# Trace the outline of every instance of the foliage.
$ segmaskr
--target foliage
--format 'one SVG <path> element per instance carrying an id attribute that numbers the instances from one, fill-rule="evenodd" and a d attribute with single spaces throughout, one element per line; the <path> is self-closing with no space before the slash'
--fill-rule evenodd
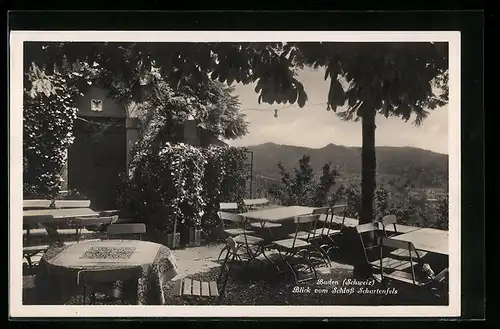
<path id="1" fill-rule="evenodd" d="M 206 204 L 202 221 L 203 228 L 208 230 L 220 224 L 218 220 L 217 213 L 220 202 L 229 201 L 241 203 L 244 197 L 246 181 L 250 173 L 246 164 L 246 148 L 210 146 L 202 149 L 206 162 L 203 183 L 203 193 Z"/>
<path id="2" fill-rule="evenodd" d="M 435 206 L 423 197 L 413 197 L 402 194 L 386 185 L 380 185 L 375 192 L 374 209 L 374 221 L 381 221 L 382 217 L 392 214 L 396 216 L 399 224 L 424 227 L 432 227 L 445 230 L 448 230 L 448 195 L 444 198 Z M 359 213 L 361 206 L 361 193 L 359 185 L 351 182 L 346 184 L 343 196 L 343 200 L 347 205 L 347 217 L 355 218 L 359 218 Z"/>
<path id="3" fill-rule="evenodd" d="M 30 89 L 24 88 L 23 109 L 23 175 L 24 197 L 28 198 L 36 196 L 49 197 L 54 197 L 60 189 L 62 179 L 60 174 L 66 160 L 67 154 L 66 150 L 73 143 L 73 123 L 76 118 L 77 109 L 74 102 L 79 93 L 79 84 L 83 81 L 90 81 L 93 72 L 87 67 L 81 67 L 79 71 L 69 70 L 65 67 L 55 71 L 50 75 L 33 64 L 25 75 L 33 82 Z"/>
<path id="4" fill-rule="evenodd" d="M 166 142 L 162 147 L 142 149 L 139 143 L 130 168 L 129 177 L 125 178 L 120 201 L 122 207 L 129 207 L 132 214 L 148 224 L 148 228 L 166 233 L 172 233 L 177 220 L 176 231 L 182 231 L 191 228 L 202 228 L 209 229 L 217 224 L 215 215 L 218 209 L 219 202 L 223 199 L 236 197 L 243 198 L 241 193 L 244 189 L 246 173 L 241 170 L 245 166 L 241 163 L 245 153 L 244 149 L 215 146 L 204 148 L 197 147 L 181 143 L 170 143 Z"/>
<path id="5" fill-rule="evenodd" d="M 441 200 L 438 204 L 437 209 L 437 216 L 436 227 L 440 229 L 448 230 L 449 226 L 449 199 L 447 194 L 446 197 Z"/>
<path id="6" fill-rule="evenodd" d="M 321 207 L 336 201 L 332 196 L 330 192 L 335 183 L 338 176 L 338 172 L 332 168 L 330 163 L 324 164 L 321 176 L 316 180 L 310 164 L 310 156 L 304 155 L 299 161 L 299 167 L 295 168 L 293 176 L 287 171 L 281 163 L 277 164 L 281 175 L 282 186 L 275 185 L 271 185 L 268 192 L 273 198 L 280 199 L 284 205 L 300 205 Z"/>
<path id="7" fill-rule="evenodd" d="M 155 134 L 165 141 L 183 141 L 182 137 L 178 130 L 184 122 L 190 118 L 196 120 L 198 127 L 209 132 L 215 137 L 229 139 L 234 139 L 244 136 L 248 131 L 248 124 L 245 120 L 245 115 L 239 112 L 240 104 L 237 96 L 232 95 L 233 88 L 212 81 L 198 82 L 188 77 L 184 77 L 174 83 L 167 81 L 157 74 L 151 74 L 155 83 L 151 91 L 138 106 L 138 114 L 142 124 L 147 126 L 151 120 L 163 120 L 159 126 L 162 132 Z M 112 90 L 112 94 L 124 103 L 133 101 L 131 91 L 115 86 Z"/>

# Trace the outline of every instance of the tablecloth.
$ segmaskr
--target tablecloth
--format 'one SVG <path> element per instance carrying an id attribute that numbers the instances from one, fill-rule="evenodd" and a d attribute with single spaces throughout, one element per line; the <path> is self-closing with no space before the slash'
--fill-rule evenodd
<path id="1" fill-rule="evenodd" d="M 141 266 L 143 270 L 136 286 L 137 304 L 143 305 L 152 304 L 165 304 L 165 298 L 163 287 L 167 282 L 177 275 L 178 269 L 175 258 L 168 247 L 156 243 L 136 240 L 105 240 L 101 241 L 82 242 L 71 245 L 55 246 L 49 248 L 42 258 L 39 265 L 39 273 L 37 277 L 37 288 L 40 287 L 40 293 L 46 295 L 49 304 L 65 302 L 66 297 L 62 291 L 79 292 L 82 288 L 75 285 L 78 271 L 82 270 L 137 266 Z M 115 294 L 125 290 L 124 282 L 115 281 L 112 287 Z"/>

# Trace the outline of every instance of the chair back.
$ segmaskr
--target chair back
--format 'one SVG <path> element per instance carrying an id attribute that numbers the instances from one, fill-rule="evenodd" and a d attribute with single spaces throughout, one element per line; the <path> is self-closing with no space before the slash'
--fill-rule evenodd
<path id="1" fill-rule="evenodd" d="M 301 230 L 301 229 L 305 227 L 304 231 L 308 232 L 307 238 L 305 239 L 309 240 L 312 236 L 315 233 L 310 233 L 314 231 L 315 231 L 316 225 L 320 216 L 319 212 L 318 214 L 314 214 L 297 216 L 294 218 L 294 222 L 296 225 L 296 229 L 292 246 L 293 249 L 295 246 L 296 241 L 298 238 L 298 234 Z"/>
<path id="2" fill-rule="evenodd" d="M 270 203 L 270 201 L 268 199 L 264 198 L 260 198 L 256 199 L 247 199 L 243 200 L 245 206 L 252 207 L 259 207 L 267 205 L 271 204 Z"/>
<path id="3" fill-rule="evenodd" d="M 408 260 L 410 267 L 412 276 L 413 284 L 416 284 L 416 278 L 414 268 L 413 253 L 415 253 L 417 257 L 417 260 L 420 259 L 415 247 L 411 242 L 393 239 L 383 236 L 378 238 L 378 244 L 380 248 L 380 254 L 379 269 L 381 274 L 382 280 L 384 275 L 383 270 L 383 260 L 385 252 L 384 247 L 390 248 L 407 250 L 409 255 Z"/>
<path id="4" fill-rule="evenodd" d="M 396 234 L 397 232 L 397 226 L 396 228 L 397 221 L 397 217 L 394 215 L 387 215 L 383 217 L 381 222 L 385 237 L 386 235 L 387 237 L 386 227 L 392 224 L 395 231 Z"/>
<path id="5" fill-rule="evenodd" d="M 87 285 L 96 284 L 108 283 L 116 281 L 123 281 L 138 280 L 142 275 L 143 270 L 141 266 L 135 266 L 131 267 L 122 267 L 103 269 L 82 270 L 77 273 L 77 284 L 83 284 Z"/>
<path id="6" fill-rule="evenodd" d="M 55 208 L 90 208 L 91 202 L 90 200 L 55 200 L 54 202 Z"/>
<path id="7" fill-rule="evenodd" d="M 134 235 L 139 235 L 139 239 L 142 240 L 142 235 L 146 233 L 146 225 L 143 223 L 127 223 L 125 224 L 113 224 L 109 225 L 106 229 L 106 234 L 109 238 L 111 236 Z"/>
<path id="8" fill-rule="evenodd" d="M 358 225 L 356 227 L 356 231 L 360 240 L 364 255 L 366 261 L 369 263 L 370 261 L 368 254 L 368 252 L 372 250 L 379 245 L 378 242 L 378 236 L 377 234 L 379 230 L 379 227 L 377 223 L 369 223 Z M 362 236 L 367 234 L 368 233 L 373 234 L 376 241 L 377 241 L 376 245 L 370 246 L 366 246 L 364 237 Z"/>
<path id="9" fill-rule="evenodd" d="M 23 225 L 24 229 L 28 230 L 31 229 L 40 228 L 40 225 L 55 223 L 55 221 L 53 215 L 36 215 L 34 216 L 23 216 Z"/>
<path id="10" fill-rule="evenodd" d="M 57 244 L 62 245 L 63 243 L 56 228 L 52 226 L 57 225 L 52 215 L 36 215 L 34 216 L 23 216 L 23 226 L 26 231 L 26 242 L 29 246 L 31 243 L 31 237 L 30 230 L 38 228 L 45 229 L 47 232 L 50 244 Z"/>
<path id="11" fill-rule="evenodd" d="M 331 229 L 332 230 L 333 230 L 333 226 L 332 228 L 334 222 L 335 216 L 337 216 L 341 217 L 340 230 L 344 229 L 345 223 L 345 215 L 347 207 L 347 205 L 342 204 L 344 205 L 337 205 L 330 207 L 326 208 L 327 210 L 325 214 L 325 220 L 324 220 L 322 229 L 321 234 L 329 234 Z"/>
<path id="12" fill-rule="evenodd" d="M 108 225 L 113 224 L 118 220 L 118 216 L 106 216 L 108 217 L 87 218 L 83 218 L 79 217 L 74 220 L 78 223 L 79 227 L 98 226 L 104 226 Z"/>
<path id="13" fill-rule="evenodd" d="M 51 207 L 53 201 L 49 200 L 37 199 L 39 200 L 23 200 L 23 209 L 47 209 Z"/>
<path id="14" fill-rule="evenodd" d="M 226 229 L 226 222 L 229 222 L 234 224 L 238 227 L 244 228 L 245 218 L 239 214 L 220 211 L 219 210 L 218 215 L 223 231 L 224 230 Z"/>

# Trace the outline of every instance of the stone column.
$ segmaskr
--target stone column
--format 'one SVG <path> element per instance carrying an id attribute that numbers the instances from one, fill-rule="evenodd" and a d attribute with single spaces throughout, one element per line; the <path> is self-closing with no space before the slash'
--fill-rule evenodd
<path id="1" fill-rule="evenodd" d="M 138 139 L 139 130 L 138 132 L 139 119 L 135 118 L 127 118 L 126 121 L 126 138 L 127 148 L 126 169 L 128 174 L 128 170 L 131 160 L 131 151 L 133 147 Z"/>

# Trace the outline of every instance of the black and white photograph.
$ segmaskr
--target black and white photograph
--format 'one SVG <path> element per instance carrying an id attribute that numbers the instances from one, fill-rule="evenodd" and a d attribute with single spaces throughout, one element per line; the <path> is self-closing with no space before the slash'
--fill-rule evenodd
<path id="1" fill-rule="evenodd" d="M 460 316 L 460 32 L 227 32 L 11 31 L 10 94 L 10 315 L 21 317 L 139 316 L 144 317 L 223 317 L 246 316 L 287 317 Z"/>

